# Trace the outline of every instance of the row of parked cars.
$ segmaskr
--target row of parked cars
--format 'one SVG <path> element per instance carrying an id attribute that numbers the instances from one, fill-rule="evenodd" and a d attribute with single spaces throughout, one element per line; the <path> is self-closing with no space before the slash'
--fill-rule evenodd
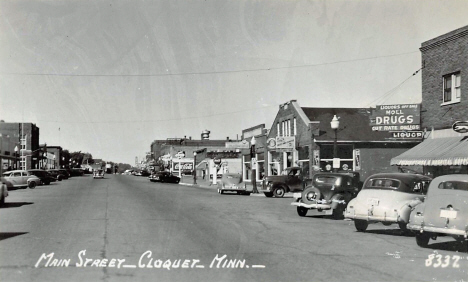
<path id="1" fill-rule="evenodd" d="M 336 219 L 346 218 L 354 221 L 355 228 L 359 232 L 365 232 L 371 223 L 380 223 L 387 225 L 397 224 L 403 232 L 415 232 L 417 246 L 426 247 L 431 239 L 435 240 L 438 236 L 447 235 L 452 236 L 459 241 L 465 241 L 468 236 L 468 174 L 457 174 L 441 176 L 434 178 L 425 175 L 406 173 L 381 173 L 370 176 L 362 184 L 358 172 L 327 172 L 315 174 L 312 179 L 303 179 L 300 167 L 287 168 L 281 175 L 266 177 L 259 191 L 264 193 L 266 197 L 281 197 L 288 192 L 292 192 L 294 200 L 291 205 L 296 207 L 298 216 L 305 217 L 310 210 L 315 210 L 331 216 Z M 218 192 L 222 194 L 227 191 L 242 194 L 250 193 L 238 178 L 233 175 L 225 175 L 218 187 Z"/>
<path id="2" fill-rule="evenodd" d="M 51 169 L 47 170 L 37 169 L 31 169 L 29 170 L 14 170 L 8 171 L 3 173 L 1 179 L 1 195 L 0 204 L 5 204 L 5 199 L 8 195 L 8 190 L 15 188 L 28 188 L 33 189 L 37 186 L 42 185 L 49 185 L 51 182 L 60 181 L 67 179 L 72 176 L 81 176 L 85 173 L 80 169 Z"/>

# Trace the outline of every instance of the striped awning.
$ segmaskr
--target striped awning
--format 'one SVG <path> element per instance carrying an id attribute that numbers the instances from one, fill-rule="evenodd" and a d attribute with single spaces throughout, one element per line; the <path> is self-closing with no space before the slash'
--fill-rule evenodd
<path id="1" fill-rule="evenodd" d="M 391 165 L 411 166 L 415 165 L 430 166 L 463 165 L 468 165 L 468 136 L 463 136 L 459 137 L 453 137 L 430 139 L 426 140 L 409 150 L 396 157 L 391 159 Z"/>

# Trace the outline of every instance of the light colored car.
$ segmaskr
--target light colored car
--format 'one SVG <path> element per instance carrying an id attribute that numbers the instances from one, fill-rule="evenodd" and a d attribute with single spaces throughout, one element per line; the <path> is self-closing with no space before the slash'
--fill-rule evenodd
<path id="1" fill-rule="evenodd" d="M 348 203 L 345 213 L 345 218 L 353 219 L 357 231 L 365 231 L 370 223 L 382 222 L 385 226 L 397 223 L 402 231 L 407 231 L 406 226 L 409 220 L 410 213 L 413 208 L 423 202 L 429 184 L 432 178 L 423 175 L 404 173 L 381 173 L 370 176 L 365 182 L 362 189 L 355 198 Z"/>
<path id="2" fill-rule="evenodd" d="M 431 238 L 435 240 L 438 235 L 445 234 L 450 235 L 460 241 L 465 241 L 468 236 L 468 174 L 455 174 L 436 177 L 431 183 L 425 201 L 419 205 L 411 212 L 409 224 L 406 226 L 411 230 L 416 231 L 416 241 L 419 246 L 423 247 L 427 246 Z"/>
<path id="3" fill-rule="evenodd" d="M 95 169 L 93 172 L 93 177 L 94 179 L 99 178 L 104 178 L 104 170 L 102 169 Z"/>
<path id="4" fill-rule="evenodd" d="M 8 195 L 8 189 L 6 184 L 2 181 L 3 182 L 0 182 L 1 195 L 0 196 L 0 204 L 2 207 L 5 203 L 5 199 Z"/>
<path id="5" fill-rule="evenodd" d="M 6 184 L 8 188 L 13 188 L 13 187 L 17 188 L 28 187 L 31 189 L 33 189 L 37 186 L 41 184 L 41 180 L 36 176 L 25 170 L 12 170 L 14 171 L 10 171 L 3 173 L 3 177 Z"/>
<path id="6" fill-rule="evenodd" d="M 221 180 L 218 184 L 218 190 L 217 188 L 218 193 L 223 194 L 225 193 L 223 192 L 233 192 L 238 194 L 239 195 L 250 195 L 251 191 L 246 191 L 246 186 L 241 184 L 242 182 L 242 176 L 241 174 L 233 173 L 224 173 L 221 178 Z"/>

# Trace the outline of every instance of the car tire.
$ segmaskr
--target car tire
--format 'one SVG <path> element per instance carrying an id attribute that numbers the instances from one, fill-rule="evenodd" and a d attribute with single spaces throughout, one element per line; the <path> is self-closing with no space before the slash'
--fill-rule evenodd
<path id="1" fill-rule="evenodd" d="M 308 211 L 308 209 L 307 208 L 298 206 L 297 209 L 297 214 L 301 217 L 305 217 Z"/>
<path id="2" fill-rule="evenodd" d="M 415 235 L 417 245 L 420 247 L 426 248 L 428 245 L 431 235 L 429 233 L 425 232 L 423 233 L 417 233 L 416 236 Z"/>
<path id="3" fill-rule="evenodd" d="M 28 183 L 28 187 L 31 189 L 34 189 L 36 187 L 37 183 L 35 181 L 31 181 Z"/>
<path id="4" fill-rule="evenodd" d="M 407 223 L 405 222 L 398 222 L 398 223 L 400 230 L 404 232 L 408 232 Z"/>
<path id="5" fill-rule="evenodd" d="M 366 230 L 368 226 L 368 222 L 364 220 L 354 220 L 355 227 L 358 232 L 362 232 L 366 231 Z"/>
<path id="6" fill-rule="evenodd" d="M 333 209 L 332 213 L 333 219 L 338 220 L 343 219 L 344 217 L 344 212 L 346 208 L 346 206 L 342 204 L 338 204 L 336 208 L 334 209 Z"/>
<path id="7" fill-rule="evenodd" d="M 0 201 L 0 206 L 3 206 L 5 203 L 5 198 L 2 194 Z"/>
<path id="8" fill-rule="evenodd" d="M 220 194 L 224 194 L 224 191 L 220 189 Z"/>
<path id="9" fill-rule="evenodd" d="M 384 226 L 388 226 L 392 225 L 392 222 L 382 222 L 382 223 Z"/>
<path id="10" fill-rule="evenodd" d="M 271 198 L 273 195 L 273 193 L 271 192 L 264 192 L 265 197 Z"/>
<path id="11" fill-rule="evenodd" d="M 58 181 L 62 181 L 62 176 L 59 175 L 57 178 Z"/>
<path id="12" fill-rule="evenodd" d="M 274 197 L 279 198 L 285 197 L 284 196 L 286 192 L 286 189 L 283 187 L 277 187 L 279 188 L 275 188 L 273 192 Z"/>
<path id="13" fill-rule="evenodd" d="M 175 182 L 177 185 L 180 181 L 181 180 L 176 180 Z"/>
<path id="14" fill-rule="evenodd" d="M 302 201 L 306 204 L 312 204 L 316 203 L 316 200 L 320 200 L 322 196 L 321 193 L 319 189 L 315 187 L 307 187 L 302 193 Z M 309 195 L 310 197 L 310 193 L 312 193 L 316 196 L 313 196 L 313 198 L 309 197 L 306 197 Z"/>
<path id="15" fill-rule="evenodd" d="M 250 196 L 251 193 L 249 192 L 244 192 L 243 195 Z"/>

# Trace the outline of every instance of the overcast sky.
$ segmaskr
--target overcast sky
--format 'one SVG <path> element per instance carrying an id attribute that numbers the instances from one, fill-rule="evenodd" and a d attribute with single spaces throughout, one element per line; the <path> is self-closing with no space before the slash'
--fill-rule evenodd
<path id="1" fill-rule="evenodd" d="M 203 129 L 211 130 L 211 139 L 236 138 L 242 130 L 263 123 L 269 128 L 277 113 L 279 104 L 295 98 L 302 107 L 369 107 L 378 104 L 421 103 L 421 74 L 411 75 L 421 67 L 420 47 L 423 42 L 468 24 L 468 1 L 287 1 L 199 0 L 123 1 L 48 1 L 0 0 L 0 118 L 8 122 L 33 122 L 40 128 L 40 142 L 60 146 L 71 151 L 83 151 L 108 161 L 134 163 L 136 157 L 142 158 L 153 140 L 189 136 L 198 140 Z"/>

